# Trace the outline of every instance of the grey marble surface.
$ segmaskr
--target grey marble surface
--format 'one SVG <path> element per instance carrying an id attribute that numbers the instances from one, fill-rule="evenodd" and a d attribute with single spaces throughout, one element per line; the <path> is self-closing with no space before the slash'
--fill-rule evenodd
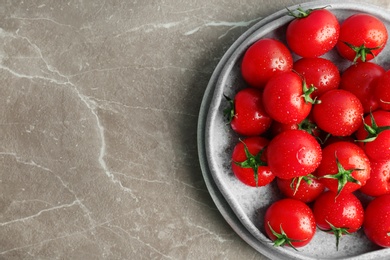
<path id="1" fill-rule="evenodd" d="M 207 0 L 184 1 L 166 0 L 150 1 L 4 1 L 0 2 L 0 242 L 0 259 L 266 259 L 242 240 L 224 220 L 211 198 L 203 179 L 198 160 L 196 136 L 199 107 L 209 79 L 219 60 L 230 45 L 246 30 L 258 20 L 276 11 L 304 1 L 236 1 L 228 0 L 211 2 Z M 370 2 L 389 9 L 390 4 L 384 0 Z"/>

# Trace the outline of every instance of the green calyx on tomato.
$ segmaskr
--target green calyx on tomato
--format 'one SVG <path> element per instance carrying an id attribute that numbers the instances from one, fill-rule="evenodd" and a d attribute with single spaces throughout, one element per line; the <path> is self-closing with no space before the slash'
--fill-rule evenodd
<path id="1" fill-rule="evenodd" d="M 381 132 L 385 131 L 386 130 L 390 130 L 390 126 L 383 126 L 379 127 L 376 123 L 376 122 L 372 113 L 370 113 L 371 125 L 371 126 L 366 123 L 365 122 L 363 117 L 363 120 L 364 128 L 368 134 L 368 136 L 363 140 L 358 140 L 356 141 L 363 142 L 371 142 L 375 140 Z"/>
<path id="2" fill-rule="evenodd" d="M 319 99 L 318 101 L 316 96 L 314 99 L 311 96 L 312 93 L 317 89 L 313 84 L 308 87 L 305 80 L 303 80 L 303 93 L 302 97 L 303 97 L 306 103 L 316 104 L 320 104 L 321 102 Z"/>
<path id="3" fill-rule="evenodd" d="M 272 233 L 276 238 L 274 241 L 274 245 L 275 247 L 280 246 L 288 245 L 292 247 L 294 250 L 298 251 L 296 247 L 291 243 L 293 242 L 302 242 L 302 240 L 294 240 L 288 237 L 286 233 L 284 231 L 282 227 L 282 225 L 280 225 L 280 233 L 277 233 L 271 226 L 269 222 L 267 223 Z"/>
<path id="4" fill-rule="evenodd" d="M 292 16 L 292 17 L 300 19 L 300 18 L 304 18 L 310 15 L 313 11 L 318 10 L 324 9 L 330 6 L 324 6 L 326 7 L 310 9 L 305 10 L 300 7 L 299 7 L 296 9 L 297 13 L 293 13 L 295 12 L 290 10 L 291 9 L 286 8 L 288 12 L 288 15 Z"/>
<path id="5" fill-rule="evenodd" d="M 306 118 L 298 124 L 298 128 L 299 130 L 303 130 L 314 136 L 315 136 L 315 132 L 318 128 L 316 124 L 312 121 L 307 118 Z"/>
<path id="6" fill-rule="evenodd" d="M 302 180 L 303 180 L 308 184 L 310 185 L 312 183 L 312 179 L 317 178 L 314 176 L 315 175 L 309 174 L 305 176 L 296 177 L 292 179 L 290 186 L 291 189 L 294 190 L 293 196 L 294 195 L 295 195 L 298 190 L 299 187 Z M 295 183 L 296 180 L 296 185 Z"/>
<path id="7" fill-rule="evenodd" d="M 314 99 L 311 96 L 311 94 L 317 89 L 312 83 L 308 88 L 308 86 L 305 79 L 303 75 L 293 70 L 301 79 L 302 81 L 302 93 L 304 93 L 300 96 L 303 97 L 305 101 L 305 103 L 318 104 L 322 103 L 321 102 L 319 99 L 318 101 L 316 96 Z"/>
<path id="8" fill-rule="evenodd" d="M 254 176 L 256 184 L 257 187 L 258 185 L 258 168 L 261 166 L 267 166 L 267 163 L 262 160 L 261 157 L 262 156 L 265 149 L 266 148 L 264 148 L 257 153 L 256 155 L 252 155 L 249 151 L 249 150 L 246 144 L 241 140 L 239 140 L 243 143 L 244 147 L 244 150 L 247 158 L 245 161 L 241 162 L 233 162 L 237 165 L 243 168 L 252 168 L 254 172 Z"/>
<path id="9" fill-rule="evenodd" d="M 350 182 L 356 184 L 361 185 L 360 181 L 356 179 L 351 174 L 355 171 L 360 171 L 364 169 L 352 169 L 348 170 L 344 169 L 344 168 L 339 161 L 336 154 L 335 155 L 338 172 L 335 174 L 328 174 L 318 178 L 321 178 L 336 179 L 338 182 L 337 196 L 336 197 L 340 194 L 345 185 Z"/>
<path id="10" fill-rule="evenodd" d="M 330 223 L 330 222 L 326 220 L 330 227 L 330 229 L 326 230 L 319 228 L 321 230 L 325 232 L 329 232 L 334 234 L 336 238 L 336 248 L 338 252 L 338 250 L 340 237 L 343 235 L 347 235 L 351 233 L 348 232 L 348 228 L 344 228 L 340 227 L 341 228 L 336 227 Z"/>
<path id="11" fill-rule="evenodd" d="M 223 110 L 225 116 L 226 116 L 228 121 L 227 124 L 231 123 L 231 122 L 235 115 L 234 102 L 234 100 L 229 97 L 225 95 L 224 96 L 225 98 L 229 104 L 229 107 L 225 109 L 224 108 L 224 112 Z"/>
<path id="12" fill-rule="evenodd" d="M 356 54 L 353 61 L 354 63 L 360 58 L 362 62 L 366 62 L 367 54 L 369 54 L 373 56 L 375 56 L 373 52 L 371 51 L 376 50 L 382 48 L 382 46 L 379 46 L 371 48 L 366 47 L 364 44 L 357 46 L 351 44 L 347 42 L 344 42 L 344 45 L 345 44 L 354 51 L 356 52 Z"/>
<path id="13" fill-rule="evenodd" d="M 331 135 L 331 134 L 328 133 L 323 139 L 318 135 L 319 131 L 320 131 L 316 123 L 311 120 L 308 118 L 306 118 L 298 124 L 298 128 L 299 130 L 303 130 L 307 132 L 318 140 L 320 144 L 324 144 Z M 320 103 L 320 100 L 316 100 L 319 101 Z"/>

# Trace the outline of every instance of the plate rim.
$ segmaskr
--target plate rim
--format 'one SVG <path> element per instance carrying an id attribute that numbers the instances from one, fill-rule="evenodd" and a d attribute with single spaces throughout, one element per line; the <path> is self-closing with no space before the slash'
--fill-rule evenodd
<path id="1" fill-rule="evenodd" d="M 288 257 L 295 259 L 313 259 L 312 257 L 292 255 L 290 250 L 276 250 L 272 247 L 259 246 L 259 241 L 245 226 L 231 207 L 230 203 L 226 199 L 225 194 L 221 190 L 215 177 L 212 173 L 210 167 L 211 162 L 209 161 L 207 144 L 209 121 L 212 120 L 210 113 L 210 106 L 216 97 L 216 87 L 221 75 L 226 68 L 226 64 L 242 44 L 247 41 L 249 36 L 262 27 L 270 22 L 283 17 L 287 16 L 287 10 L 282 9 L 261 19 L 240 36 L 227 50 L 217 65 L 211 76 L 202 99 L 199 114 L 197 130 L 197 134 L 198 154 L 202 173 L 207 187 L 212 198 L 218 209 L 224 218 L 236 233 L 245 241 L 256 250 L 265 256 L 274 259 L 284 259 Z M 342 4 L 335 0 L 325 1 L 320 0 L 293 5 L 288 9 L 295 9 L 300 6 L 304 8 L 313 8 L 325 5 L 333 5 L 339 9 L 344 6 L 351 10 L 361 11 L 368 12 L 372 10 L 378 11 L 379 7 L 371 4 L 364 3 L 353 1 L 344 1 Z M 377 251 L 364 253 L 358 256 L 338 258 L 341 259 L 378 259 Z M 388 253 L 386 256 L 390 256 L 390 251 L 386 249 Z M 356 4 L 360 5 L 358 8 Z"/>

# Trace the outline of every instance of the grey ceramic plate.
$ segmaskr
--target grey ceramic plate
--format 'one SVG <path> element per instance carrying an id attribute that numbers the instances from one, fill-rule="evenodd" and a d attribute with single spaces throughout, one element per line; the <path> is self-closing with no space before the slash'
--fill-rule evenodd
<path id="1" fill-rule="evenodd" d="M 228 106 L 223 95 L 233 96 L 238 90 L 247 86 L 241 77 L 239 68 L 243 54 L 248 47 L 260 38 L 270 37 L 285 41 L 283 37 L 286 26 L 293 17 L 287 16 L 287 10 L 282 10 L 263 19 L 248 30 L 230 47 L 217 66 L 211 78 L 203 99 L 199 116 L 198 131 L 198 145 L 201 168 L 206 184 L 213 199 L 224 218 L 237 233 L 241 237 L 257 251 L 272 259 L 386 259 L 390 259 L 390 249 L 379 248 L 368 241 L 361 230 L 353 235 L 342 237 L 338 252 L 335 248 L 335 241 L 334 236 L 323 232 L 317 232 L 310 244 L 295 251 L 288 247 L 274 247 L 265 234 L 262 225 L 264 210 L 273 202 L 281 197 L 274 185 L 258 188 L 251 188 L 240 183 L 233 175 L 230 168 L 230 158 L 232 149 L 238 140 L 238 136 L 234 134 L 227 124 L 222 111 Z M 371 5 L 346 1 L 316 1 L 299 5 L 305 9 L 323 7 L 329 5 L 328 9 L 332 11 L 338 18 L 340 22 L 352 14 L 361 12 L 370 13 L 381 19 L 385 23 L 390 33 L 390 12 Z M 351 64 L 340 58 L 334 50 L 324 56 L 334 61 L 342 71 Z M 381 64 L 385 69 L 389 69 L 390 65 L 387 61 L 390 54 L 389 46 L 376 58 L 375 62 Z M 299 6 L 293 6 L 288 9 L 295 9 Z"/>

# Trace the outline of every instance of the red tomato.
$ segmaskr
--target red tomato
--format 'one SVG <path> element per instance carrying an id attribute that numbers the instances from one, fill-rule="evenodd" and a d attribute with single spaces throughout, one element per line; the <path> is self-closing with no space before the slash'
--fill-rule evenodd
<path id="1" fill-rule="evenodd" d="M 323 58 L 302 58 L 294 63 L 293 68 L 298 74 L 302 75 L 305 80 L 307 85 L 311 86 L 312 84 L 316 88 L 312 94 L 313 98 L 321 96 L 324 93 L 329 90 L 338 88 L 340 81 L 340 73 L 337 66 L 331 61 Z"/>
<path id="2" fill-rule="evenodd" d="M 301 247 L 307 245 L 312 239 L 316 230 L 316 225 L 312 210 L 304 203 L 298 200 L 287 198 L 274 202 L 266 211 L 264 221 L 265 230 L 269 238 L 273 241 L 275 246 L 289 245 L 293 247 Z"/>
<path id="3" fill-rule="evenodd" d="M 271 126 L 272 120 L 265 111 L 263 104 L 262 92 L 260 90 L 252 88 L 246 88 L 241 90 L 236 94 L 232 103 L 232 107 L 226 111 L 230 118 L 231 119 L 230 124 L 233 130 L 237 133 L 244 136 L 252 136 L 259 135 L 263 133 Z"/>
<path id="4" fill-rule="evenodd" d="M 390 70 L 386 71 L 382 78 L 380 78 L 376 87 L 375 92 L 376 99 L 379 100 L 379 106 L 381 109 L 389 111 L 390 109 Z"/>
<path id="5" fill-rule="evenodd" d="M 359 13 L 360 14 L 355 14 L 347 18 L 341 25 L 339 39 L 336 48 L 340 55 L 345 58 L 352 61 L 367 61 L 372 59 L 382 51 L 386 44 L 388 37 L 387 29 L 381 20 L 369 14 Z"/>
<path id="6" fill-rule="evenodd" d="M 272 139 L 269 144 L 267 150 L 268 160 L 268 164 L 275 175 L 276 176 L 283 179 L 291 179 L 295 177 L 305 176 L 315 171 L 315 170 L 319 165 L 321 161 L 322 155 L 321 147 L 315 138 L 304 130 L 286 130 Z"/>
<path id="7" fill-rule="evenodd" d="M 360 188 L 361 192 L 367 195 L 377 197 L 386 194 L 390 194 L 390 160 L 385 161 L 381 161 L 379 162 L 375 161 L 371 161 L 370 164 L 371 169 L 370 173 L 370 177 L 367 181 L 365 185 Z"/>
<path id="8" fill-rule="evenodd" d="M 328 189 L 339 194 L 352 192 L 362 187 L 370 177 L 370 161 L 362 149 L 357 145 L 350 142 L 341 141 L 339 142 L 335 142 L 328 145 L 322 150 L 322 160 L 315 174 Z"/>
<path id="9" fill-rule="evenodd" d="M 313 207 L 313 211 L 316 221 L 318 227 L 322 230 L 333 233 L 336 237 L 336 248 L 338 248 L 339 240 L 342 235 L 356 232 L 362 226 L 364 219 L 364 209 L 359 199 L 352 193 L 348 193 L 337 195 L 337 193 L 330 191 L 321 194 L 316 200 Z"/>
<path id="10" fill-rule="evenodd" d="M 365 211 L 363 228 L 366 235 L 371 241 L 378 245 L 382 247 L 390 247 L 390 194 L 386 194 L 376 198 L 368 204 Z"/>
<path id="11" fill-rule="evenodd" d="M 305 11 L 301 9 L 299 11 L 299 15 L 295 15 L 296 19 L 290 22 L 287 28 L 286 35 L 288 46 L 297 54 L 303 57 L 318 57 L 330 51 L 336 44 L 339 36 L 340 26 L 336 16 L 331 12 L 325 9 L 318 9 Z"/>
<path id="12" fill-rule="evenodd" d="M 335 89 L 327 92 L 320 97 L 321 103 L 313 106 L 313 119 L 319 128 L 335 136 L 350 136 L 362 125 L 363 107 L 359 99 L 355 95 L 348 91 L 339 89 Z"/>
<path id="13" fill-rule="evenodd" d="M 340 88 L 348 91 L 354 94 L 361 102 L 363 107 L 364 113 L 367 113 L 371 111 L 375 111 L 379 107 L 379 103 L 377 98 L 375 94 L 375 90 L 380 78 L 384 75 L 385 69 L 379 65 L 374 63 L 368 62 L 358 63 L 352 65 L 345 70 L 341 77 Z"/>
<path id="14" fill-rule="evenodd" d="M 244 55 L 241 66 L 241 72 L 244 79 L 250 86 L 258 88 L 263 88 L 268 80 L 274 75 L 282 71 L 291 71 L 293 64 L 293 59 L 291 54 L 287 47 L 281 42 L 275 39 L 267 38 L 263 39 L 260 39 L 248 48 Z"/>
<path id="15" fill-rule="evenodd" d="M 311 110 L 312 106 L 310 94 L 310 90 L 306 89 L 306 84 L 303 82 L 301 77 L 296 73 L 290 71 L 288 72 L 282 72 L 276 75 L 269 80 L 264 88 L 263 97 L 264 108 L 268 115 L 273 119 L 284 124 L 299 123 L 307 117 Z"/>
<path id="16" fill-rule="evenodd" d="M 356 133 L 357 139 L 361 141 L 366 140 L 362 145 L 365 152 L 370 159 L 376 161 L 390 160 L 390 112 L 388 111 L 377 110 L 372 113 L 364 118 L 364 125 L 361 126 Z"/>
<path id="17" fill-rule="evenodd" d="M 277 178 L 277 185 L 282 194 L 287 197 L 296 199 L 306 203 L 312 202 L 324 191 L 325 187 L 319 180 L 308 175 L 309 176 L 305 176 L 291 179 L 283 179 Z"/>
<path id="18" fill-rule="evenodd" d="M 268 184 L 273 180 L 275 176 L 267 165 L 266 158 L 264 151 L 266 146 L 268 145 L 269 141 L 265 138 L 256 136 L 247 138 L 237 143 L 233 150 L 232 157 L 232 170 L 235 175 L 240 181 L 249 186 L 255 187 L 260 186 L 264 186 Z"/>

